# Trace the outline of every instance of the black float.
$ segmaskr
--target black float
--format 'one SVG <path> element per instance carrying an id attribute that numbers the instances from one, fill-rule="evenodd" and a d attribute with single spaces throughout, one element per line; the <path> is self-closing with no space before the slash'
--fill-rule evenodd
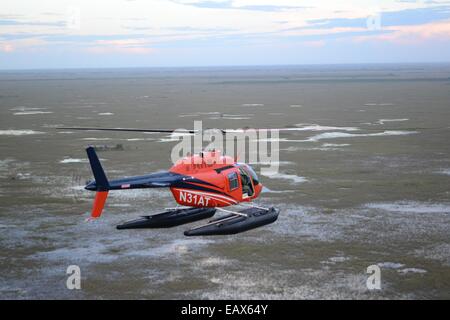
<path id="1" fill-rule="evenodd" d="M 277 220 L 279 213 L 279 209 L 275 208 L 265 209 L 252 207 L 254 208 L 245 209 L 239 212 L 248 216 L 245 216 L 232 214 L 213 220 L 206 224 L 183 232 L 187 236 L 202 236 L 223 235 L 227 235 L 240 233 L 275 222 Z"/>
<path id="2" fill-rule="evenodd" d="M 117 226 L 117 229 L 130 229 L 153 228 L 169 228 L 181 225 L 200 220 L 210 218 L 215 215 L 216 209 L 214 208 L 189 208 L 187 209 L 176 209 L 153 215 L 145 216 L 139 219 L 129 221 Z"/>

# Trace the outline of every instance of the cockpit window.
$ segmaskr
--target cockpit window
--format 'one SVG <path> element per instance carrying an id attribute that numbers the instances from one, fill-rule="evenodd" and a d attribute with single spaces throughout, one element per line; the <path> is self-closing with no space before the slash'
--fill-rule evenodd
<path id="1" fill-rule="evenodd" d="M 239 186 L 238 177 L 236 173 L 234 172 L 228 175 L 230 191 L 237 189 Z"/>
<path id="2" fill-rule="evenodd" d="M 251 175 L 253 182 L 255 186 L 259 184 L 259 179 L 256 173 L 253 168 L 247 165 L 246 168 L 250 175 Z"/>

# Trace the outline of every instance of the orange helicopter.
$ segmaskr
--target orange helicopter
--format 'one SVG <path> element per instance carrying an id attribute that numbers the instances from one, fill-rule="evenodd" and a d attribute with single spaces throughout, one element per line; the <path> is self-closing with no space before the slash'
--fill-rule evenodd
<path id="1" fill-rule="evenodd" d="M 224 156 L 217 150 L 206 151 L 195 155 L 191 155 L 179 160 L 167 171 L 113 180 L 108 180 L 93 146 L 86 149 L 90 164 L 95 180 L 86 184 L 85 189 L 96 192 L 91 218 L 95 219 L 101 216 L 109 191 L 148 188 L 169 188 L 175 200 L 181 207 L 168 209 L 164 212 L 147 216 L 118 225 L 116 229 L 169 228 L 213 217 L 217 211 L 226 212 L 225 216 L 212 220 L 207 223 L 184 232 L 185 236 L 229 235 L 242 232 L 272 223 L 277 220 L 279 213 L 277 208 L 263 208 L 250 203 L 260 196 L 263 187 L 256 173 L 250 165 L 243 163 L 239 163 L 229 156 Z M 174 130 L 155 130 L 112 128 L 65 128 L 59 129 L 114 131 L 160 132 L 168 133 Z M 236 205 L 245 206 L 244 210 L 236 211 L 228 210 L 222 208 Z M 188 129 L 187 133 L 195 133 Z"/>

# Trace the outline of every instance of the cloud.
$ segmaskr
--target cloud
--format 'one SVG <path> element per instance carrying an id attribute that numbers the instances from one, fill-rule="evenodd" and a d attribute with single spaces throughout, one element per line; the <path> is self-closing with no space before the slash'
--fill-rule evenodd
<path id="1" fill-rule="evenodd" d="M 7 43 L 0 43 L 0 52 L 4 52 L 6 53 L 14 51 L 14 47 L 11 44 Z"/>
<path id="2" fill-rule="evenodd" d="M 303 42 L 303 46 L 304 45 L 308 47 L 316 47 L 314 48 L 324 47 L 326 44 L 327 43 L 323 40 L 319 40 L 315 41 L 307 41 Z"/>
<path id="3" fill-rule="evenodd" d="M 45 35 L 44 38 L 46 41 L 55 42 L 87 43 L 101 41 L 123 40 L 140 38 L 149 37 L 145 34 L 54 34 L 52 35 Z"/>
<path id="4" fill-rule="evenodd" d="M 236 1 L 228 0 L 208 0 L 204 1 L 200 0 L 171 0 L 174 2 L 180 4 L 192 6 L 199 8 L 216 9 L 223 9 L 242 10 L 255 11 L 272 12 L 276 12 L 290 10 L 296 10 L 310 8 L 312 7 L 293 5 L 284 5 L 262 4 L 243 4 Z"/>
<path id="5" fill-rule="evenodd" d="M 148 54 L 152 53 L 156 50 L 150 47 L 147 39 L 121 39 L 119 40 L 99 40 L 95 42 L 95 45 L 87 48 L 88 52 L 99 54 L 114 53 L 137 54 Z"/>
<path id="6" fill-rule="evenodd" d="M 141 55 L 154 53 L 155 49 L 150 48 L 138 47 L 130 47 L 110 46 L 95 46 L 91 47 L 87 47 L 85 51 L 90 53 L 97 54 L 113 54 L 117 53 L 122 54 L 137 54 Z"/>
<path id="7" fill-rule="evenodd" d="M 58 27 L 62 27 L 66 26 L 66 22 L 64 21 L 47 22 L 37 21 L 27 21 L 11 19 L 0 19 L 0 26 L 47 26 Z"/>
<path id="8" fill-rule="evenodd" d="M 46 43 L 46 42 L 41 39 L 37 38 L 22 38 L 12 41 L 7 41 L 1 40 L 0 43 L 0 52 L 9 53 L 11 53 L 22 50 L 32 51 L 35 49 L 41 48 L 45 47 Z"/>
<path id="9" fill-rule="evenodd" d="M 376 35 L 371 37 L 363 35 L 355 38 L 355 41 L 388 41 L 400 44 L 418 44 L 422 42 L 430 40 L 443 41 L 450 41 L 450 21 L 446 21 L 442 22 L 436 22 L 420 25 L 413 25 L 390 27 L 383 29 L 386 31 L 391 31 L 385 33 Z"/>
<path id="10" fill-rule="evenodd" d="M 381 27 L 416 25 L 420 25 L 432 22 L 450 19 L 450 6 L 437 6 L 439 7 L 434 7 L 411 9 L 390 12 L 386 11 L 379 11 Z M 367 25 L 368 16 L 357 18 L 345 18 L 323 19 L 309 20 L 306 28 L 313 29 L 327 29 L 339 27 L 366 27 Z"/>

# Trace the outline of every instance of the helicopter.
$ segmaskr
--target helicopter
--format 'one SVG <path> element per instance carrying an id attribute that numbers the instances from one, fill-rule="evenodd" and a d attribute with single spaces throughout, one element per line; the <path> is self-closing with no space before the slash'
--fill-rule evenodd
<path id="1" fill-rule="evenodd" d="M 88 146 L 86 150 L 92 172 L 95 180 L 87 183 L 85 189 L 96 193 L 91 213 L 91 219 L 98 219 L 101 215 L 110 191 L 151 188 L 169 188 L 176 202 L 179 206 L 157 214 L 142 216 L 141 218 L 126 222 L 117 226 L 119 230 L 129 229 L 160 228 L 169 228 L 211 218 L 219 211 L 226 213 L 226 215 L 209 221 L 205 224 L 195 227 L 184 232 L 184 236 L 200 236 L 229 235 L 243 232 L 270 224 L 276 221 L 280 211 L 276 207 L 264 208 L 253 204 L 252 201 L 258 198 L 263 190 L 263 186 L 256 172 L 250 165 L 238 162 L 234 158 L 224 155 L 218 150 L 203 151 L 198 154 L 189 155 L 177 161 L 169 170 L 140 176 L 135 176 L 112 180 L 108 179 L 93 146 Z M 110 128 L 63 127 L 58 129 L 98 131 L 125 131 L 161 133 L 171 133 L 175 130 Z M 242 206 L 247 208 L 237 211 L 227 209 L 232 206 Z M 196 130 L 186 130 L 186 133 L 194 134 Z"/>

